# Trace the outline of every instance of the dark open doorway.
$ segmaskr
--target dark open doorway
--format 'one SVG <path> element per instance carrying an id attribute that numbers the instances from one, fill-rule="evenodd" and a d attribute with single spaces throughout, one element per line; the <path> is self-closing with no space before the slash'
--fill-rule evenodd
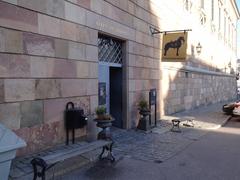
<path id="1" fill-rule="evenodd" d="M 113 121 L 113 125 L 116 127 L 122 128 L 123 127 L 122 114 L 122 68 L 118 67 L 110 67 L 110 113 L 115 119 L 115 121 Z"/>

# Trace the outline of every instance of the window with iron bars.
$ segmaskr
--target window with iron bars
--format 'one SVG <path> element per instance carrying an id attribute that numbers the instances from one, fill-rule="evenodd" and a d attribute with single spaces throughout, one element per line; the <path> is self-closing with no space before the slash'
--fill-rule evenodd
<path id="1" fill-rule="evenodd" d="M 99 36 L 98 39 L 98 53 L 99 61 L 102 62 L 109 63 L 122 64 L 122 42 L 113 38 L 105 36 Z"/>

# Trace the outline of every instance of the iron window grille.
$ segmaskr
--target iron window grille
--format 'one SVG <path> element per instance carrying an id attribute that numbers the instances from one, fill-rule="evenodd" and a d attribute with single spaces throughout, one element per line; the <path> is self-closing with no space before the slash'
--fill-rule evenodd
<path id="1" fill-rule="evenodd" d="M 118 40 L 114 39 L 110 37 L 100 36 L 98 39 L 98 53 L 99 61 L 102 62 L 109 63 L 120 64 L 121 66 L 122 62 L 122 42 Z"/>

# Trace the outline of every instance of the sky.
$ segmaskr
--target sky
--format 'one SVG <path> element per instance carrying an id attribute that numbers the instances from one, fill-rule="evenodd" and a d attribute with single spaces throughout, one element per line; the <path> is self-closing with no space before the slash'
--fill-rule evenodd
<path id="1" fill-rule="evenodd" d="M 240 59 L 240 20 L 238 20 L 237 34 L 238 40 L 237 39 L 238 43 L 237 42 L 238 49 L 238 59 Z M 240 0 L 236 0 L 238 7 L 239 11 L 240 9 Z"/>

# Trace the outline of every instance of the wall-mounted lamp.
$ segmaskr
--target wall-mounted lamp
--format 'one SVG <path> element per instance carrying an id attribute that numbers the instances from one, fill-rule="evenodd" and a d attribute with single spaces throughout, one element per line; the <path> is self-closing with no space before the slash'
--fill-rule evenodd
<path id="1" fill-rule="evenodd" d="M 201 54 L 202 47 L 199 41 L 197 47 L 196 45 L 196 50 L 198 55 Z"/>
<path id="2" fill-rule="evenodd" d="M 229 61 L 228 66 L 230 69 L 232 67 L 231 62 L 232 61 Z"/>

